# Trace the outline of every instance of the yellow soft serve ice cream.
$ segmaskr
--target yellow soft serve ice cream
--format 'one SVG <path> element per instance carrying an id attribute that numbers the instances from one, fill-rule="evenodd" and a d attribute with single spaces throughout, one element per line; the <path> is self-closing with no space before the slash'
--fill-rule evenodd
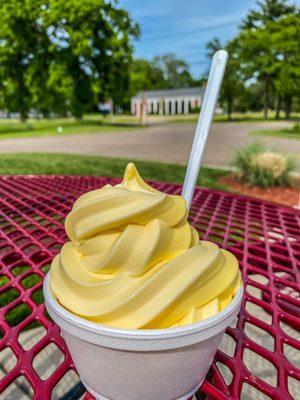
<path id="1" fill-rule="evenodd" d="M 164 328 L 192 323 L 213 315 L 229 304 L 240 285 L 240 274 L 236 258 L 230 253 L 207 241 L 199 241 L 197 232 L 187 221 L 187 208 L 185 200 L 180 196 L 162 193 L 145 183 L 132 163 L 127 166 L 122 183 L 115 186 L 107 185 L 103 188 L 86 193 L 77 200 L 66 219 L 65 227 L 70 241 L 63 246 L 60 254 L 54 258 L 50 274 L 51 290 L 61 305 L 73 313 L 88 320 L 113 327 L 129 329 L 145 329 Z"/>

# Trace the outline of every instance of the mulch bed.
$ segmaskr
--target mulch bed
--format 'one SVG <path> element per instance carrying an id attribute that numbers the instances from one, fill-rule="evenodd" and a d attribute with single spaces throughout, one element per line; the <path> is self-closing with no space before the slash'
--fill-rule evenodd
<path id="1" fill-rule="evenodd" d="M 264 188 L 256 186 L 251 187 L 239 182 L 234 174 L 231 174 L 226 176 L 221 177 L 218 181 L 221 184 L 227 187 L 232 191 L 247 195 L 282 204 L 289 206 L 295 207 L 300 206 L 300 190 L 298 189 L 283 187 Z"/>

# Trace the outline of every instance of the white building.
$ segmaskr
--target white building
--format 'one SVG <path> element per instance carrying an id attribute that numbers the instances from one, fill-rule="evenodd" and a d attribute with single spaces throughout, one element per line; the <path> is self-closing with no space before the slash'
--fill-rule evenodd
<path id="1" fill-rule="evenodd" d="M 158 90 L 146 91 L 138 94 L 131 99 L 131 113 L 140 116 L 143 101 L 147 108 L 147 113 L 150 114 L 188 114 L 190 110 L 201 106 L 204 93 L 204 88 L 198 87 L 193 88 L 174 89 L 162 90 Z"/>

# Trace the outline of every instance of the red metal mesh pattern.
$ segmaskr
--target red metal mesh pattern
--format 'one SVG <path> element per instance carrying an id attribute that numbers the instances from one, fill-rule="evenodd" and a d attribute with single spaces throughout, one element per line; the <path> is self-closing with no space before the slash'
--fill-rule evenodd
<path id="1" fill-rule="evenodd" d="M 300 378 L 299 363 L 296 354 L 300 350 L 299 333 L 300 324 L 299 311 L 300 213 L 291 209 L 245 197 L 204 189 L 197 189 L 191 211 L 191 221 L 198 230 L 202 239 L 210 240 L 232 251 L 239 259 L 246 291 L 238 321 L 227 330 L 208 377 L 197 396 L 202 399 L 205 395 L 210 399 L 287 399 L 300 398 L 299 382 Z M 118 181 L 106 178 L 62 176 L 24 177 L 0 177 L 0 379 L 0 398 L 4 398 L 10 385 L 17 382 L 28 398 L 41 399 L 55 399 L 52 389 L 74 369 L 70 356 L 57 328 L 46 315 L 41 292 L 42 281 L 52 259 L 66 239 L 63 225 L 64 219 L 76 198 L 82 193 Z M 36 366 L 37 358 L 50 344 L 61 357 L 55 360 L 57 368 L 53 371 L 41 371 Z M 32 346 L 24 345 L 24 337 L 30 333 L 27 328 L 37 326 L 42 335 Z M 158 189 L 173 194 L 181 192 L 181 186 L 172 184 L 153 183 Z M 16 365 L 1 365 L 3 352 L 9 355 Z M 93 399 L 87 393 L 83 399 Z"/>

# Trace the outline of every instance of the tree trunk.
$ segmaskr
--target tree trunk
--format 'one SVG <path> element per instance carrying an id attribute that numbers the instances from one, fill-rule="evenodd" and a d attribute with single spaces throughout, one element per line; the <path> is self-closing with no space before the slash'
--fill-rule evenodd
<path id="1" fill-rule="evenodd" d="M 266 119 L 268 118 L 269 100 L 269 76 L 265 76 L 264 81 L 264 118 Z"/>
<path id="2" fill-rule="evenodd" d="M 292 105 L 292 97 L 291 95 L 287 95 L 285 98 L 285 118 L 288 119 L 290 118 L 291 111 Z"/>
<path id="3" fill-rule="evenodd" d="M 228 121 L 231 121 L 232 119 L 232 112 L 233 104 L 233 100 L 232 96 L 228 96 L 227 99 L 227 117 Z"/>
<path id="4" fill-rule="evenodd" d="M 17 110 L 19 113 L 21 122 L 25 122 L 27 120 L 28 116 L 28 104 L 26 104 L 28 100 L 28 91 L 25 84 L 25 80 L 24 78 L 25 72 L 21 65 L 21 60 L 20 62 L 21 57 L 17 56 L 16 59 L 17 60 L 15 68 L 15 72 L 17 87 L 17 91 L 16 95 L 17 99 Z"/>
<path id="5" fill-rule="evenodd" d="M 281 99 L 282 100 L 280 95 L 277 95 L 276 110 L 275 120 L 276 119 L 280 119 L 281 103 L 282 103 Z"/>
<path id="6" fill-rule="evenodd" d="M 25 112 L 21 111 L 20 114 L 20 120 L 21 122 L 25 122 L 27 120 L 28 116 L 29 115 Z"/>
<path id="7" fill-rule="evenodd" d="M 19 76 L 18 83 L 18 94 L 17 92 L 18 100 L 18 109 L 20 116 L 20 120 L 21 122 L 25 122 L 27 120 L 28 116 L 28 114 L 26 102 L 26 92 L 25 84 L 23 79 L 24 78 Z"/>

